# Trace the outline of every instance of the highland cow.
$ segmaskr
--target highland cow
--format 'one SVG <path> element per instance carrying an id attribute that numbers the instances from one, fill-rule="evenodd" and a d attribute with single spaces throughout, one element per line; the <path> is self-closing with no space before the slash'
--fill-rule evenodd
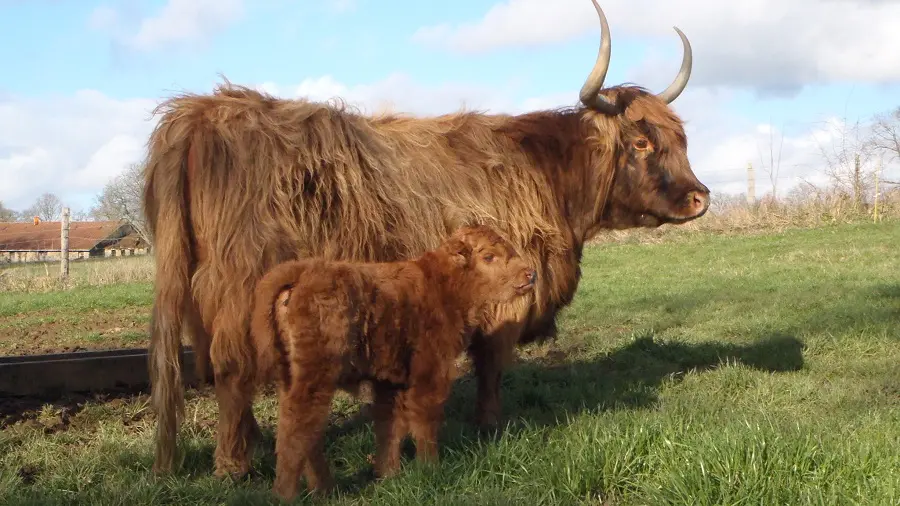
<path id="1" fill-rule="evenodd" d="M 307 484 L 314 492 L 325 492 L 334 486 L 321 444 L 333 396 L 338 387 L 353 391 L 363 381 L 372 382 L 375 392 L 376 474 L 381 477 L 392 475 L 400 465 L 400 442 L 410 432 L 416 442 L 416 459 L 434 463 L 438 458 L 437 438 L 445 404 L 455 375 L 455 360 L 464 350 L 492 304 L 511 302 L 533 290 L 536 274 L 514 250 L 510 244 L 489 227 L 461 227 L 436 249 L 428 251 L 416 259 L 383 263 L 334 262 L 321 259 L 294 260 L 279 264 L 262 277 L 256 289 L 251 331 L 257 358 L 257 372 L 262 383 L 277 381 L 279 396 L 279 414 L 276 441 L 277 462 L 274 492 L 288 501 L 296 495 L 301 469 L 307 477 Z"/>
<path id="2" fill-rule="evenodd" d="M 481 426 L 495 427 L 500 419 L 500 379 L 516 345 L 554 336 L 556 314 L 572 300 L 579 281 L 582 246 L 602 230 L 684 223 L 706 213 L 710 193 L 691 171 L 683 122 L 668 105 L 683 91 L 689 79 L 692 59 L 689 41 L 679 30 L 685 56 L 675 82 L 658 95 L 636 86 L 603 87 L 610 56 L 610 37 L 605 15 L 593 0 L 601 23 L 601 43 L 597 61 L 582 88 L 579 107 L 512 115 L 465 112 L 425 118 L 390 114 L 369 117 L 339 105 L 277 98 L 228 83 L 211 94 L 177 96 L 160 105 L 163 115 L 149 139 L 144 204 L 157 262 L 154 305 L 150 328 L 150 371 L 153 406 L 158 415 L 154 472 L 167 472 L 175 466 L 177 429 L 184 405 L 180 354 L 183 328 L 191 335 L 199 375 L 204 376 L 211 361 L 220 416 L 215 457 L 216 475 L 245 475 L 258 428 L 252 410 L 255 365 L 249 336 L 252 288 L 267 269 L 287 259 L 316 256 L 334 260 L 391 261 L 412 258 L 436 246 L 463 223 L 493 225 L 539 273 L 533 294 L 494 308 L 473 336 L 469 349 L 477 382 L 476 420 Z"/>

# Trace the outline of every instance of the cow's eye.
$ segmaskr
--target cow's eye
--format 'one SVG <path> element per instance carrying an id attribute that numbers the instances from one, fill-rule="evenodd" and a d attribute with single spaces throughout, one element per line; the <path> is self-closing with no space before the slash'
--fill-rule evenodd
<path id="1" fill-rule="evenodd" d="M 649 144 L 647 140 L 645 139 L 638 139 L 633 144 L 635 148 L 639 150 L 643 150 L 647 149 Z"/>
<path id="2" fill-rule="evenodd" d="M 489 263 L 493 261 L 494 259 L 494 255 L 492 254 L 486 254 L 483 258 L 485 262 Z"/>

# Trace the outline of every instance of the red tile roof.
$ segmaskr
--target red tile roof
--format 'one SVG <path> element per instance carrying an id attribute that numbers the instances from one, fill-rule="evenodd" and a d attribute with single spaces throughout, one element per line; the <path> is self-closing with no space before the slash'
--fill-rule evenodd
<path id="1" fill-rule="evenodd" d="M 30 222 L 0 222 L 0 251 L 60 251 L 61 221 L 54 222 L 41 222 L 37 224 Z M 124 223 L 113 221 L 103 221 L 99 222 L 70 222 L 69 235 L 69 250 L 90 250 L 99 242 L 115 234 Z"/>

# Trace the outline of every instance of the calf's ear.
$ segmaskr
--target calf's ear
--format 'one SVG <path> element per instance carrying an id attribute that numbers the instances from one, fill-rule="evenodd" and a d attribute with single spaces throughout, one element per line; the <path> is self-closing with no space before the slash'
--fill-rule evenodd
<path id="1" fill-rule="evenodd" d="M 473 250 L 471 245 L 460 239 L 451 239 L 447 245 L 447 250 L 451 255 L 456 264 L 462 267 L 467 266 L 470 262 L 472 258 L 472 254 Z"/>

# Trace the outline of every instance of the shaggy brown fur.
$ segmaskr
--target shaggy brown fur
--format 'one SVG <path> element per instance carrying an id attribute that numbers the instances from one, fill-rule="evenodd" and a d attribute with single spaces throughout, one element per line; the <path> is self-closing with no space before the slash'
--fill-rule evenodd
<path id="1" fill-rule="evenodd" d="M 362 380 L 375 384 L 376 475 L 383 477 L 394 473 L 400 465 L 400 442 L 409 432 L 415 437 L 418 460 L 437 461 L 437 435 L 443 416 L 443 408 L 454 378 L 455 358 L 465 350 L 475 329 L 480 326 L 490 304 L 510 302 L 533 290 L 536 273 L 491 227 L 462 227 L 438 248 L 413 260 L 384 263 L 359 263 L 306 259 L 279 264 L 263 277 L 256 288 L 251 333 L 257 355 L 258 374 L 264 384 L 274 376 L 279 388 L 279 416 L 276 443 L 277 464 L 274 491 L 288 501 L 296 495 L 301 472 L 304 468 L 308 486 L 315 491 L 326 491 L 334 485 L 321 444 L 334 392 L 339 388 L 355 389 Z"/>
<path id="2" fill-rule="evenodd" d="M 333 260 L 388 261 L 411 258 L 437 245 L 462 223 L 492 224 L 539 272 L 533 295 L 495 308 L 477 332 L 469 349 L 478 382 L 477 416 L 482 425 L 495 425 L 500 415 L 499 388 L 502 369 L 517 344 L 554 335 L 556 312 L 570 302 L 577 288 L 582 244 L 602 229 L 680 223 L 704 214 L 708 191 L 691 172 L 682 122 L 664 101 L 638 87 L 614 87 L 600 92 L 615 99 L 622 112 L 612 115 L 585 108 L 543 111 L 513 116 L 464 112 L 422 119 L 392 114 L 369 118 L 339 105 L 280 99 L 228 83 L 209 95 L 183 95 L 161 104 L 162 117 L 150 138 L 144 204 L 157 262 L 155 303 L 151 322 L 150 367 L 153 403 L 159 417 L 155 472 L 169 471 L 174 465 L 176 432 L 184 404 L 179 354 L 183 327 L 191 336 L 201 377 L 206 377 L 206 359 L 212 362 L 220 416 L 216 454 L 216 474 L 246 474 L 256 425 L 251 408 L 255 362 L 249 340 L 250 294 L 262 274 L 277 263 L 299 257 L 318 256 Z"/>

